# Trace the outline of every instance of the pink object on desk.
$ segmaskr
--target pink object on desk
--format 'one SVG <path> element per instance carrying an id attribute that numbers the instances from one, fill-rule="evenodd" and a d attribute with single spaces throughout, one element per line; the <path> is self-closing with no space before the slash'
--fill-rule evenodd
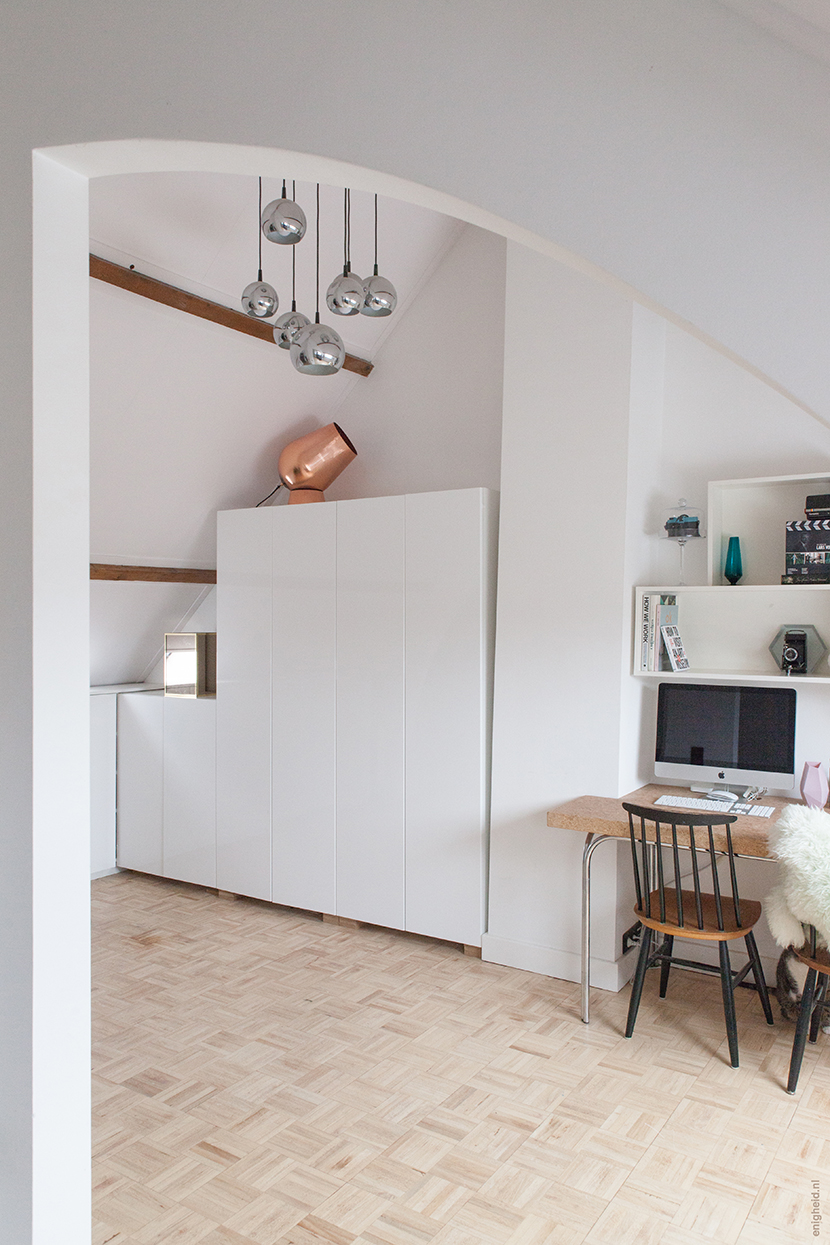
<path id="1" fill-rule="evenodd" d="M 800 785 L 801 795 L 806 805 L 810 808 L 822 809 L 825 805 L 828 797 L 828 782 L 827 778 L 822 770 L 819 762 L 805 762 Z"/>

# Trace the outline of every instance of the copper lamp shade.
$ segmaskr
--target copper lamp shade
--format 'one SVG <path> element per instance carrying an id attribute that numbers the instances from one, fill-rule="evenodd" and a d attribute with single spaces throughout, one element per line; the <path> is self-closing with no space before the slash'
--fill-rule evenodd
<path id="1" fill-rule="evenodd" d="M 330 486 L 343 470 L 357 456 L 357 451 L 341 428 L 335 423 L 331 423 L 292 442 L 283 449 L 279 457 L 278 468 L 280 479 L 290 493 L 289 504 L 325 501 L 323 490 Z"/>

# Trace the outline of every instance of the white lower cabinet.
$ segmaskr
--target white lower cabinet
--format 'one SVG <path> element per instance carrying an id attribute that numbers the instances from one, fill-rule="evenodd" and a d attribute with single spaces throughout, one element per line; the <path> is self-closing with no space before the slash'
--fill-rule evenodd
<path id="1" fill-rule="evenodd" d="M 496 541 L 496 494 L 478 489 L 221 513 L 219 517 L 217 611 L 217 886 L 280 903 L 476 945 L 484 928 Z"/>
<path id="2" fill-rule="evenodd" d="M 215 701 L 166 698 L 160 692 L 118 696 L 117 859 L 118 866 L 206 886 L 216 886 L 215 739 Z"/>

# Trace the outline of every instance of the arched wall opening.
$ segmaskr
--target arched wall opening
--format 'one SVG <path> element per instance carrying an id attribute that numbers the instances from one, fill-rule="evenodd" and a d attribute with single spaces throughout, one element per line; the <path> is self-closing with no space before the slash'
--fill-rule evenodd
<path id="1" fill-rule="evenodd" d="M 33 1141 L 35 1241 L 60 1239 L 71 1245 L 89 1240 L 89 1126 L 88 667 L 88 427 L 89 393 L 88 277 L 88 191 L 90 179 L 116 174 L 148 172 L 210 172 L 281 177 L 287 171 L 299 180 L 329 182 L 400 198 L 495 232 L 601 287 L 613 299 L 633 303 L 677 325 L 679 321 L 591 263 L 476 207 L 392 176 L 330 160 L 276 149 L 180 142 L 124 141 L 39 150 L 34 155 L 34 803 L 33 959 Z"/>

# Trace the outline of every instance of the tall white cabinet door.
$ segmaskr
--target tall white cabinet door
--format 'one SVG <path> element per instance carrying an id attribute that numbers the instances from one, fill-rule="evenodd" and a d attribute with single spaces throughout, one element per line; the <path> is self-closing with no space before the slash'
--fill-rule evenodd
<path id="1" fill-rule="evenodd" d="M 271 900 L 271 756 L 272 534 L 275 511 L 269 508 L 223 512 L 218 515 L 217 580 L 217 886 L 224 890 L 264 900 Z"/>
<path id="2" fill-rule="evenodd" d="M 163 721 L 164 699 L 160 692 L 118 695 L 117 725 L 117 863 L 120 867 L 159 875 L 163 874 Z"/>
<path id="3" fill-rule="evenodd" d="M 488 694 L 492 620 L 490 542 L 494 496 L 486 490 L 464 490 L 406 496 L 406 929 L 472 945 L 480 945 L 485 915 L 488 747 Z"/>
<path id="4" fill-rule="evenodd" d="M 337 762 L 336 785 L 337 863 L 337 914 L 395 928 L 404 928 L 404 500 L 403 496 L 337 502 Z"/>
<path id="5" fill-rule="evenodd" d="M 335 876 L 335 656 L 336 600 L 336 503 L 286 505 L 273 509 L 273 569 L 272 900 L 277 903 L 328 913 L 336 913 Z"/>
<path id="6" fill-rule="evenodd" d="M 111 693 L 90 695 L 90 865 L 92 878 L 114 870 L 116 863 L 116 737 L 117 694 Z"/>
<path id="7" fill-rule="evenodd" d="M 215 842 L 216 820 L 215 802 L 216 702 L 210 699 L 183 699 L 168 697 L 163 699 L 164 711 L 163 818 L 163 876 L 209 887 L 216 886 L 216 853 Z"/>

